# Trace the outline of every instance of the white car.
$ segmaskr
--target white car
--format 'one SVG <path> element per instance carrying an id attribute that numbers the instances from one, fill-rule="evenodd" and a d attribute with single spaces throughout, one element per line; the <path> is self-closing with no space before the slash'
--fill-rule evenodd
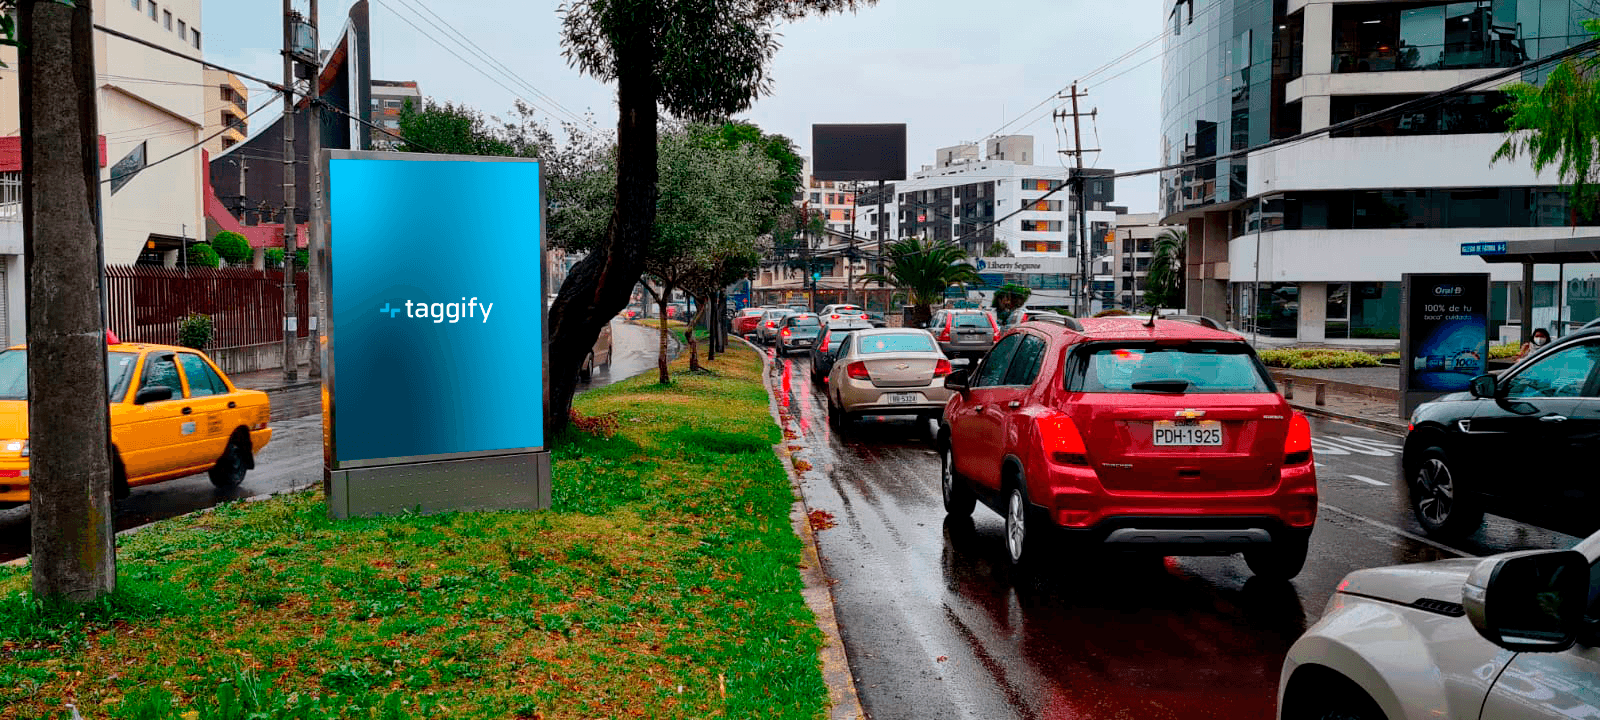
<path id="1" fill-rule="evenodd" d="M 1572 549 L 1512 552 L 1481 559 L 1471 558 L 1362 570 L 1351 573 L 1340 583 L 1323 616 L 1289 650 L 1280 679 L 1278 717 L 1282 720 L 1574 720 L 1600 716 L 1600 535 L 1595 533 Z"/>

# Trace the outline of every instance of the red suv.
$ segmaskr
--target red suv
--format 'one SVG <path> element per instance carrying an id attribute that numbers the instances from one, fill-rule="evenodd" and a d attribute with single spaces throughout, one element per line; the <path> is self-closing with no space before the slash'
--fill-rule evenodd
<path id="1" fill-rule="evenodd" d="M 1063 317 L 1051 321 L 1027 322 L 1009 330 L 976 366 L 950 375 L 945 386 L 957 391 L 948 402 L 938 436 L 945 508 L 951 516 L 968 517 L 979 499 L 1004 517 L 1007 551 L 1014 565 L 1037 561 L 1044 540 L 1052 534 L 1109 549 L 1144 550 L 1166 555 L 1220 555 L 1242 552 L 1256 576 L 1290 579 L 1302 569 L 1319 502 L 1308 421 L 1287 404 L 1250 346 L 1240 336 L 1194 322 L 1124 317 L 1076 320 Z"/>

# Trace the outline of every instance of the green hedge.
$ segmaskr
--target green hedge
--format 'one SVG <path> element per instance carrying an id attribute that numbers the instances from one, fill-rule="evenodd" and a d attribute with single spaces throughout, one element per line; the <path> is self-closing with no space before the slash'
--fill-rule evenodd
<path id="1" fill-rule="evenodd" d="M 1346 350 L 1324 349 L 1283 348 L 1262 350 L 1258 354 L 1267 366 L 1294 369 L 1317 369 L 1363 367 L 1376 367 L 1381 365 L 1377 358 L 1366 352 Z"/>

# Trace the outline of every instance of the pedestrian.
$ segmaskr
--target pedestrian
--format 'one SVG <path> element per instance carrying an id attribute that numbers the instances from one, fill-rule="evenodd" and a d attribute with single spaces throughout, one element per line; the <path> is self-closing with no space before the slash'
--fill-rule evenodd
<path id="1" fill-rule="evenodd" d="M 1514 357 L 1514 362 L 1518 362 L 1542 349 L 1549 342 L 1550 338 L 1548 331 L 1543 328 L 1538 328 L 1533 331 L 1530 342 L 1524 343 L 1518 354 Z"/>

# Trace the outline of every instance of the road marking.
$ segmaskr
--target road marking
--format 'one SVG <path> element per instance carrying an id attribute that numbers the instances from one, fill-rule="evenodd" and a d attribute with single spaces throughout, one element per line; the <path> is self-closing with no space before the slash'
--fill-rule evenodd
<path id="1" fill-rule="evenodd" d="M 1369 484 L 1377 486 L 1387 487 L 1388 483 L 1371 478 L 1359 475 L 1349 475 L 1350 478 Z"/>
<path id="2" fill-rule="evenodd" d="M 1325 503 L 1319 503 L 1319 508 L 1331 511 L 1357 521 L 1382 529 L 1453 555 L 1459 557 L 1477 557 L 1449 547 L 1389 524 L 1380 522 Z"/>

